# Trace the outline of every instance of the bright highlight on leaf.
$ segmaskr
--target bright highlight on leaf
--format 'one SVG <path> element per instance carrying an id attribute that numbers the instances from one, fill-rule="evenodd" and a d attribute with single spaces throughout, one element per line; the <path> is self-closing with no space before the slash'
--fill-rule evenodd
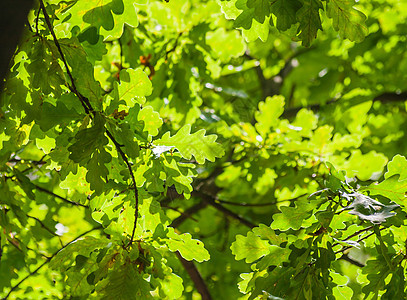
<path id="1" fill-rule="evenodd" d="M 191 129 L 191 125 L 186 125 L 179 129 L 175 135 L 171 136 L 169 132 L 165 133 L 161 139 L 155 141 L 156 145 L 172 146 L 176 148 L 184 158 L 190 160 L 193 156 L 198 163 L 203 164 L 206 159 L 210 161 L 214 161 L 216 157 L 221 157 L 224 155 L 224 151 L 223 147 L 219 144 L 215 142 L 217 138 L 215 135 L 211 135 L 205 136 L 206 130 L 202 129 L 192 134 L 190 133 Z"/>

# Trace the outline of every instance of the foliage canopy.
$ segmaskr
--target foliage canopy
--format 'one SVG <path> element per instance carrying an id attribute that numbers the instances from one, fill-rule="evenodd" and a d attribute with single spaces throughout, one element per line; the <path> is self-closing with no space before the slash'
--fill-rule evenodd
<path id="1" fill-rule="evenodd" d="M 29 15 L 23 38 L 13 57 L 0 100 L 0 293 L 4 299 L 273 299 L 405 299 L 407 229 L 405 200 L 407 191 L 406 90 L 407 71 L 406 32 L 407 3 L 402 1 L 304 0 L 187 0 L 183 1 L 131 0 L 78 1 L 38 0 Z"/>

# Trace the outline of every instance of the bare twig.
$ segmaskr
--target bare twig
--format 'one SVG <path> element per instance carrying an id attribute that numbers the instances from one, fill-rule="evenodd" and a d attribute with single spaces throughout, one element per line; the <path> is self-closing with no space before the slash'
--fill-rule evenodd
<path id="1" fill-rule="evenodd" d="M 323 104 L 315 104 L 307 106 L 303 106 L 290 108 L 287 109 L 283 112 L 282 117 L 289 118 L 295 116 L 301 109 L 305 108 L 309 110 L 316 111 L 320 110 L 323 106 L 332 104 L 336 103 L 340 100 L 338 99 L 330 99 L 330 100 Z M 406 100 L 407 98 L 407 92 L 398 93 L 394 93 L 386 92 L 384 93 L 379 95 L 373 98 L 373 102 L 377 102 L 378 101 L 382 103 L 395 102 L 401 102 Z"/>
<path id="2" fill-rule="evenodd" d="M 289 201 L 291 201 L 289 202 L 295 201 L 302 197 L 306 196 L 308 194 L 303 194 L 294 198 L 286 199 L 279 201 L 275 201 L 267 203 L 254 203 L 254 204 L 242 202 L 235 202 L 223 200 L 216 199 L 215 202 L 216 202 L 229 205 L 245 207 L 261 207 L 274 205 L 278 203 Z"/>
<path id="3" fill-rule="evenodd" d="M 346 254 L 342 255 L 339 259 L 344 260 L 358 267 L 365 267 L 365 265 L 351 258 Z"/>
<path id="4" fill-rule="evenodd" d="M 70 200 L 54 193 L 53 192 L 46 189 L 33 183 L 32 183 L 35 188 L 40 191 L 48 194 L 63 201 L 71 204 L 76 206 L 80 206 L 86 208 L 90 207 L 89 206 L 73 201 Z"/>
<path id="5" fill-rule="evenodd" d="M 358 235 L 371 229 L 373 229 L 373 226 L 369 226 L 369 227 L 364 228 L 354 233 L 343 240 L 344 241 L 351 239 L 353 237 L 358 236 Z M 340 245 L 340 243 L 339 242 L 332 244 L 332 247 L 334 247 L 338 245 Z"/>
<path id="6" fill-rule="evenodd" d="M 39 218 L 26 214 L 27 217 L 32 219 L 38 222 L 41 226 L 43 228 L 51 234 L 58 237 L 60 236 L 56 234 L 57 233 L 53 231 L 44 224 Z"/>
<path id="7" fill-rule="evenodd" d="M 192 194 L 193 196 L 201 199 L 209 204 L 218 210 L 226 215 L 231 217 L 237 220 L 242 224 L 250 228 L 252 228 L 256 227 L 256 225 L 237 214 L 226 208 L 220 204 L 216 202 L 216 199 L 209 195 L 198 191 L 193 191 Z"/>
<path id="8" fill-rule="evenodd" d="M 200 201 L 200 202 L 193 206 L 187 209 L 182 215 L 177 218 L 173 220 L 170 226 L 175 228 L 176 227 L 180 226 L 186 219 L 190 218 L 190 216 L 206 207 L 207 205 L 207 203 L 203 201 Z"/>

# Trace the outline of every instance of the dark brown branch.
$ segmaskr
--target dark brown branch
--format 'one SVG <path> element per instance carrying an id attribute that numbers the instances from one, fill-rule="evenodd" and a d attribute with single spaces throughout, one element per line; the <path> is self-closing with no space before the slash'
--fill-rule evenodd
<path id="1" fill-rule="evenodd" d="M 198 220 L 186 212 L 184 212 L 177 208 L 172 207 L 165 205 L 161 205 L 161 207 L 165 208 L 178 212 L 178 213 L 186 218 L 188 218 L 196 222 L 198 222 Z"/>
<path id="2" fill-rule="evenodd" d="M 223 200 L 216 199 L 215 202 L 216 202 L 229 205 L 245 207 L 261 207 L 274 205 L 278 203 L 289 201 L 291 201 L 289 202 L 295 201 L 302 197 L 306 196 L 308 194 L 303 194 L 294 198 L 288 199 L 287 199 L 279 201 L 275 201 L 267 203 L 256 203 L 254 204 L 242 202 L 234 202 Z"/>
<path id="3" fill-rule="evenodd" d="M 346 254 L 342 255 L 339 259 L 344 260 L 358 267 L 365 267 L 365 265 L 351 258 Z"/>
<path id="4" fill-rule="evenodd" d="M 186 271 L 191 279 L 194 283 L 197 290 L 200 294 L 202 298 L 202 300 L 211 300 L 212 298 L 204 281 L 202 277 L 196 267 L 192 261 L 188 261 L 183 258 L 178 251 L 175 253 Z"/>
<path id="5" fill-rule="evenodd" d="M 34 270 L 32 271 L 18 282 L 17 284 L 13 286 L 7 294 L 2 300 L 6 300 L 14 290 L 15 290 L 26 280 L 30 277 L 34 275 L 54 257 L 62 250 L 83 236 L 95 230 L 101 229 L 103 227 L 99 226 L 94 228 L 93 228 L 81 234 L 77 237 L 69 242 L 51 255 L 50 257 L 47 257 L 45 262 L 44 262 Z"/>
<path id="6" fill-rule="evenodd" d="M 209 195 L 198 191 L 192 191 L 192 196 L 199 198 L 206 202 L 218 210 L 226 215 L 231 217 L 237 220 L 242 224 L 250 228 L 252 228 L 256 227 L 256 225 L 237 214 L 226 208 L 220 204 L 216 202 L 216 199 Z"/>
<path id="7" fill-rule="evenodd" d="M 203 201 L 202 201 L 189 208 L 180 216 L 173 220 L 170 226 L 175 228 L 181 225 L 186 219 L 190 218 L 190 216 L 201 210 L 207 206 L 207 203 Z"/>
<path id="8" fill-rule="evenodd" d="M 307 106 L 302 107 L 295 107 L 286 109 L 282 115 L 282 117 L 286 118 L 290 118 L 295 116 L 301 109 L 305 108 L 309 110 L 315 111 L 315 112 L 320 110 L 323 106 L 328 105 L 335 103 L 339 101 L 339 99 L 332 99 L 330 100 L 324 104 L 315 104 Z M 384 93 L 379 95 L 373 98 L 373 102 L 374 102 L 378 101 L 382 103 L 397 102 L 402 102 L 406 100 L 407 100 L 407 92 L 398 93 L 394 93 L 386 92 Z"/>
<path id="9" fill-rule="evenodd" d="M 195 265 L 192 261 L 188 261 L 183 258 L 178 251 L 176 253 L 177 257 L 180 261 L 186 271 L 193 282 L 197 290 L 200 294 L 203 299 L 212 299 L 210 295 L 207 287 L 205 282 L 197 269 Z M 191 207 L 184 212 L 184 214 L 174 220 L 173 221 L 170 226 L 175 228 L 179 226 L 191 215 L 206 207 L 208 203 L 202 201 L 197 204 Z"/>
<path id="10" fill-rule="evenodd" d="M 165 56 L 165 61 L 169 60 L 168 59 L 168 57 L 170 53 L 175 51 L 178 45 L 179 39 L 182 36 L 183 32 L 180 32 L 177 36 L 175 40 L 174 44 L 172 48 L 166 51 Z"/>
<path id="11" fill-rule="evenodd" d="M 354 233 L 343 240 L 344 241 L 351 239 L 353 237 L 358 236 L 358 235 L 371 229 L 373 229 L 373 225 L 368 227 L 367 227 L 360 230 Z M 336 246 L 340 244 L 339 242 L 332 244 L 332 247 Z"/>

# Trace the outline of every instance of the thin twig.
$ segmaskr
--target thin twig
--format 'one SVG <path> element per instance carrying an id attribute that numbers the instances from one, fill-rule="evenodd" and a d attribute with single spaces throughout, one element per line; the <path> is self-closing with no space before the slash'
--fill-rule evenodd
<path id="1" fill-rule="evenodd" d="M 172 207 L 166 205 L 162 205 L 161 207 L 169 209 L 175 211 L 184 216 L 187 218 L 188 218 L 196 222 L 198 222 L 198 220 L 187 213 L 186 212 L 182 212 L 180 209 Z"/>
<path id="2" fill-rule="evenodd" d="M 89 100 L 85 97 L 77 90 L 74 79 L 70 71 L 66 60 L 54 31 L 48 15 L 44 5 L 43 0 L 40 0 L 40 5 L 42 10 L 48 27 L 54 40 L 56 46 L 60 54 L 68 75 L 71 81 L 71 86 L 68 86 L 73 93 L 78 96 L 82 105 L 84 108 L 86 113 L 91 116 L 95 115 L 95 112 Z M 105 128 L 107 134 L 114 144 L 118 152 L 127 166 L 134 186 L 136 207 L 135 212 L 135 220 L 131 238 L 128 245 L 131 245 L 133 241 L 137 223 L 138 216 L 138 212 L 139 200 L 137 187 L 133 171 L 131 166 L 125 153 L 121 149 L 121 147 L 117 141 L 107 128 Z"/>
<path id="3" fill-rule="evenodd" d="M 189 208 L 184 212 L 184 214 L 173 220 L 170 226 L 175 228 L 176 227 L 180 226 L 186 219 L 190 218 L 190 216 L 206 207 L 207 205 L 208 204 L 204 201 L 200 201 L 200 202 Z"/>
<path id="4" fill-rule="evenodd" d="M 169 60 L 168 59 L 168 57 L 170 53 L 175 51 L 178 45 L 179 38 L 182 36 L 183 32 L 180 32 L 175 40 L 174 46 L 165 53 L 165 61 Z"/>
<path id="5" fill-rule="evenodd" d="M 39 8 L 36 16 L 36 24 L 35 22 L 36 33 L 38 36 L 38 29 L 39 17 L 41 10 L 41 8 Z"/>
<path id="6" fill-rule="evenodd" d="M 56 36 L 48 14 L 46 10 L 44 5 L 43 0 L 39 0 L 41 9 L 43 12 L 45 20 L 53 38 L 56 46 L 61 57 L 61 59 L 66 69 L 66 70 L 71 82 L 71 86 L 68 86 L 74 94 L 76 94 L 79 98 L 82 105 L 85 110 L 86 113 L 89 114 L 93 111 L 87 98 L 80 94 L 77 89 L 75 83 L 74 79 L 71 73 L 68 65 L 64 55 L 61 48 L 60 44 Z"/>
<path id="7" fill-rule="evenodd" d="M 136 228 L 137 226 L 138 215 L 139 199 L 138 191 L 136 182 L 132 168 L 130 163 L 126 155 L 122 150 L 119 144 L 110 132 L 110 131 L 106 129 L 106 132 L 109 137 L 115 145 L 116 148 L 118 152 L 127 166 L 128 169 L 134 186 L 135 204 L 135 213 L 134 217 L 135 217 L 132 233 L 130 240 L 127 246 L 131 246 L 133 242 Z"/>
<path id="8" fill-rule="evenodd" d="M 76 206 L 80 206 L 86 208 L 90 207 L 89 206 L 73 201 L 70 200 L 54 193 L 53 192 L 46 189 L 33 183 L 32 183 L 34 187 L 38 190 L 48 194 L 63 201 L 71 204 Z"/>
<path id="9" fill-rule="evenodd" d="M 256 227 L 256 225 L 237 214 L 226 208 L 220 204 L 216 202 L 216 199 L 215 199 L 210 195 L 201 192 L 195 191 L 193 191 L 192 194 L 195 197 L 200 198 L 218 210 L 226 215 L 231 217 L 237 220 L 244 225 L 250 228 L 252 228 Z"/>
<path id="10" fill-rule="evenodd" d="M 294 198 L 281 200 L 268 203 L 254 203 L 254 204 L 242 202 L 234 202 L 223 200 L 216 199 L 215 202 L 216 202 L 229 205 L 245 207 L 261 207 L 274 205 L 278 203 L 289 201 L 291 201 L 289 202 L 295 201 L 302 197 L 307 195 L 308 194 L 303 194 Z"/>
<path id="11" fill-rule="evenodd" d="M 102 228 L 103 227 L 99 226 L 94 228 L 93 228 L 81 234 L 77 237 L 52 254 L 50 257 L 47 257 L 45 262 L 44 262 L 34 270 L 32 271 L 22 279 L 15 285 L 14 285 L 4 298 L 1 300 L 6 300 L 12 292 L 20 286 L 25 280 L 34 275 L 54 257 L 62 250 L 83 236 L 95 230 Z"/>
<path id="12" fill-rule="evenodd" d="M 353 247 L 351 246 L 347 246 L 343 248 L 342 249 L 337 251 L 334 253 L 335 255 L 345 251 Z M 375 233 L 373 232 L 369 234 L 358 240 L 357 242 L 361 242 L 361 241 L 366 239 L 373 235 Z"/>
<path id="13" fill-rule="evenodd" d="M 369 226 L 369 227 L 364 228 L 354 233 L 343 240 L 343 242 L 344 242 L 360 234 L 373 228 L 373 226 Z M 340 243 L 339 242 L 332 244 L 332 247 L 334 247 L 338 245 L 340 245 Z"/>
<path id="14" fill-rule="evenodd" d="M 363 264 L 351 258 L 346 254 L 342 255 L 339 259 L 344 260 L 358 267 L 365 267 L 365 264 Z"/>
<path id="15" fill-rule="evenodd" d="M 39 218 L 26 214 L 27 217 L 33 219 L 38 222 L 41 226 L 43 228 L 51 234 L 57 237 L 59 237 L 59 235 L 57 234 L 45 225 Z"/>

